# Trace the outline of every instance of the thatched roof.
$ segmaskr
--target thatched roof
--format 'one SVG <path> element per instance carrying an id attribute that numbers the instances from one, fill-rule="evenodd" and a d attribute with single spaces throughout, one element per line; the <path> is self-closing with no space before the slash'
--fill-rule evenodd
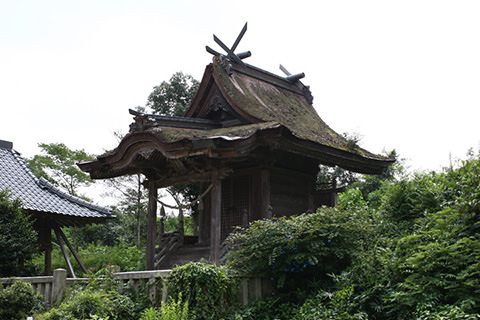
<path id="1" fill-rule="evenodd" d="M 379 174 L 395 160 L 374 154 L 351 143 L 333 130 L 319 117 L 312 104 L 312 96 L 309 89 L 297 80 L 292 81 L 246 64 L 239 65 L 221 56 L 216 56 L 211 64 L 207 66 L 197 94 L 183 117 L 168 117 L 130 111 L 136 117 L 129 134 L 123 139 L 118 148 L 89 163 L 80 164 L 82 170 L 89 172 L 93 178 L 104 178 L 139 171 L 127 163 L 134 161 L 136 155 L 143 154 L 144 160 L 155 151 L 165 159 L 183 159 L 203 157 L 220 159 L 244 157 L 260 146 L 266 146 L 270 149 L 279 149 L 285 152 L 298 154 L 327 165 L 337 165 L 346 169 L 362 173 Z"/>

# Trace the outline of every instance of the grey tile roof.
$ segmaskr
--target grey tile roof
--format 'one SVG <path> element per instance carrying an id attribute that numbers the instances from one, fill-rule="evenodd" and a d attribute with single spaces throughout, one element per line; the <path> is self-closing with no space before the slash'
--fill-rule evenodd
<path id="1" fill-rule="evenodd" d="M 29 169 L 19 153 L 13 150 L 11 143 L 0 140 L 0 190 L 9 189 L 12 199 L 21 198 L 24 210 L 42 213 L 61 215 L 63 221 L 74 220 L 78 220 L 78 218 L 86 218 L 89 223 L 98 220 L 102 220 L 115 217 L 110 209 L 98 206 L 76 197 L 70 195 L 59 190 L 44 178 L 37 179 Z"/>

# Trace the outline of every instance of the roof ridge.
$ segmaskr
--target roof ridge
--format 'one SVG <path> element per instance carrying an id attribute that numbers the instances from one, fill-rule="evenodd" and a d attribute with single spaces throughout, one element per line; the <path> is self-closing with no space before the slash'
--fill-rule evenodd
<path id="1" fill-rule="evenodd" d="M 112 215 L 112 210 L 108 208 L 102 207 L 91 203 L 78 197 L 71 195 L 56 188 L 53 184 L 43 177 L 38 180 L 38 185 L 42 188 L 46 189 L 51 192 L 59 196 L 64 198 L 77 204 L 88 208 L 94 210 L 110 215 Z"/>
<path id="2" fill-rule="evenodd" d="M 13 143 L 9 141 L 3 140 L 0 139 L 0 147 L 1 149 L 12 150 L 13 146 Z"/>

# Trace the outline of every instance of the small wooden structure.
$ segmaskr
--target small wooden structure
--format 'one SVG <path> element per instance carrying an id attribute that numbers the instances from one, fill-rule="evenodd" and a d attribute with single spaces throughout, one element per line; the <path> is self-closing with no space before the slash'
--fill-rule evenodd
<path id="1" fill-rule="evenodd" d="M 149 190 L 146 270 L 169 266 L 183 262 L 179 254 L 183 246 L 185 260 L 198 258 L 202 255 L 217 263 L 222 255 L 222 243 L 235 226 L 247 225 L 250 221 L 275 216 L 291 215 L 316 210 L 320 205 L 335 205 L 336 190 L 316 191 L 316 179 L 320 164 L 340 167 L 357 172 L 369 174 L 379 174 L 394 161 L 374 154 L 352 145 L 323 122 L 312 105 L 313 98 L 309 89 L 299 81 L 303 74 L 282 77 L 244 63 L 241 59 L 250 55 L 245 53 L 236 55 L 227 47 L 228 55 L 223 55 L 207 47 L 207 51 L 214 54 L 213 62 L 207 66 L 197 93 L 183 117 L 171 117 L 140 113 L 130 110 L 135 121 L 130 127 L 130 133 L 124 137 L 117 148 L 91 162 L 79 164 L 80 168 L 88 173 L 95 179 L 111 178 L 123 175 L 141 173 L 146 176 L 145 185 Z M 201 192 L 208 191 L 199 205 L 198 223 L 198 237 L 169 236 L 161 235 L 159 246 L 155 250 L 157 211 L 157 188 L 188 183 L 199 184 Z M 194 256 L 195 249 L 203 254 Z"/>
<path id="2" fill-rule="evenodd" d="M 8 189 L 13 199 L 20 198 L 22 202 L 22 208 L 34 218 L 34 227 L 37 232 L 40 246 L 45 255 L 45 275 L 51 275 L 52 230 L 54 231 L 71 275 L 76 277 L 63 244 L 64 242 L 69 248 L 85 273 L 86 270 L 61 228 L 73 226 L 81 226 L 93 223 L 101 223 L 115 217 L 110 209 L 101 207 L 65 193 L 59 190 L 44 178 L 37 179 L 28 168 L 18 152 L 14 151 L 12 142 L 0 140 L 0 190 Z"/>

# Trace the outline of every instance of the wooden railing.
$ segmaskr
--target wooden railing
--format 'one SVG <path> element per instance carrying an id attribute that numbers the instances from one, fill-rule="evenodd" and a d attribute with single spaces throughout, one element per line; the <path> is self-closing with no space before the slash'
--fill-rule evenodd
<path id="1" fill-rule="evenodd" d="M 0 278 L 0 283 L 7 285 L 11 284 L 16 281 L 22 281 L 31 283 L 35 291 L 44 296 L 45 302 L 49 305 L 54 305 L 61 301 L 66 291 L 76 285 L 86 284 L 90 278 L 66 278 L 67 272 L 65 269 L 56 269 L 52 276 L 26 277 L 4 278 Z M 166 284 L 165 280 L 171 270 L 156 270 L 152 271 L 119 272 L 112 274 L 113 279 L 117 280 L 126 285 L 127 284 L 136 290 L 140 290 L 144 289 L 148 290 L 149 299 L 153 302 L 165 301 L 167 295 Z M 162 286 L 160 289 L 157 284 L 159 279 L 161 279 Z"/>
<path id="2" fill-rule="evenodd" d="M 72 286 L 77 285 L 85 284 L 90 280 L 87 278 L 66 278 L 67 272 L 65 269 L 55 269 L 53 276 L 26 277 L 4 278 L 0 278 L 0 283 L 7 285 L 11 284 L 16 281 L 30 282 L 36 291 L 44 296 L 46 303 L 51 306 L 59 303 L 62 299 L 64 295 Z M 167 295 L 166 278 L 171 270 L 155 270 L 151 271 L 118 272 L 112 274 L 113 278 L 138 290 L 148 290 L 149 300 L 157 304 L 161 301 L 166 301 Z M 239 301 L 244 305 L 267 296 L 271 295 L 273 291 L 269 281 L 265 279 L 257 277 L 241 277 L 239 282 L 238 293 Z M 161 281 L 161 287 L 157 286 Z"/>

